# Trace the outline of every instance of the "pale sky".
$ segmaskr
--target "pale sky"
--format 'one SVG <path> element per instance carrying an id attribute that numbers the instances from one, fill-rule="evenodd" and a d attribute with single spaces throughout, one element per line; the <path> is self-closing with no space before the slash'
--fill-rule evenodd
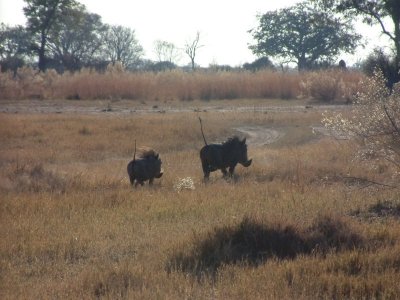
<path id="1" fill-rule="evenodd" d="M 109 1 L 95 0 L 82 0 L 78 2 L 85 4 L 89 12 L 100 14 L 104 23 L 115 25 L 120 25 L 134 29 L 137 39 L 144 49 L 146 58 L 156 60 L 154 52 L 154 41 L 160 40 L 172 43 L 182 49 L 186 41 L 192 41 L 198 30 L 200 34 L 200 44 L 204 46 L 198 50 L 195 61 L 202 66 L 207 67 L 210 63 L 225 64 L 233 66 L 239 66 L 246 62 L 253 62 L 256 58 L 248 48 L 248 44 L 253 44 L 252 36 L 247 31 L 256 27 L 258 22 L 256 16 L 265 12 L 291 6 L 300 1 L 296 0 L 249 0 L 245 1 L 227 0 L 204 0 L 200 1 L 184 0 L 143 0 L 139 1 L 129 0 L 113 0 Z M 0 0 L 0 22 L 11 25 L 19 24 L 24 25 L 26 21 L 22 9 L 24 5 L 24 0 Z M 378 34 L 372 34 L 372 30 L 368 26 L 369 41 L 370 47 L 386 41 L 381 41 Z M 189 63 L 189 58 L 183 53 L 178 64 L 183 65 Z M 352 63 L 357 62 L 357 57 L 352 57 L 347 59 Z M 358 56 L 364 55 L 365 50 L 359 49 Z M 365 27 L 359 29 L 364 31 Z"/>

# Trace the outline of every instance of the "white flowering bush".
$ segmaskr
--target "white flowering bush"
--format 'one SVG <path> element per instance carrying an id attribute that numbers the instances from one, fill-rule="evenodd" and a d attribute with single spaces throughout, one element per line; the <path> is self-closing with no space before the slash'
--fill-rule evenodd
<path id="1" fill-rule="evenodd" d="M 385 80 L 382 73 L 376 72 L 373 76 L 365 79 L 362 85 L 363 89 L 357 96 L 350 117 L 345 117 L 340 113 L 329 116 L 324 115 L 323 122 L 326 127 L 333 132 L 355 137 L 360 146 L 359 157 L 363 159 L 374 159 L 388 162 L 397 170 L 393 173 L 397 174 L 400 168 L 400 84 L 395 85 L 391 92 L 385 85 Z"/>
<path id="2" fill-rule="evenodd" d="M 185 178 L 179 179 L 177 183 L 175 184 L 174 185 L 174 189 L 175 191 L 180 192 L 183 190 L 194 190 L 195 188 L 194 182 L 192 178 L 191 177 L 187 177 Z"/>

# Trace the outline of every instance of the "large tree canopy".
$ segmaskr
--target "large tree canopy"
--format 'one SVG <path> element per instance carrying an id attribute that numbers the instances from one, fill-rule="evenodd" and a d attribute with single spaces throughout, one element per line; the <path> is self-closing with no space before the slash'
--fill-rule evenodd
<path id="1" fill-rule="evenodd" d="M 121 26 L 109 26 L 103 38 L 104 46 L 104 51 L 106 59 L 113 63 L 113 64 L 118 61 L 122 63 L 124 67 L 129 68 L 133 68 L 137 66 L 140 59 L 143 54 L 143 49 L 136 38 L 135 31 L 129 28 Z"/>
<path id="2" fill-rule="evenodd" d="M 4 24 L 0 24 L 0 61 L 1 71 L 13 70 L 15 73 L 18 68 L 23 66 L 27 57 L 29 57 L 30 53 L 31 41 L 29 33 L 20 25 L 11 27 Z"/>
<path id="3" fill-rule="evenodd" d="M 311 0 L 318 5 L 317 6 L 337 12 L 342 13 L 346 17 L 350 19 L 356 16 L 360 16 L 364 22 L 370 25 L 377 25 L 380 27 L 382 34 L 386 35 L 393 43 L 393 47 L 395 54 L 395 63 L 397 71 L 397 75 L 396 81 L 400 81 L 400 76 L 398 73 L 400 70 L 400 0 Z M 387 22 L 391 22 L 392 26 L 388 26 Z"/>
<path id="4" fill-rule="evenodd" d="M 68 13 L 60 17 L 57 25 L 49 32 L 48 43 L 49 52 L 55 61 L 63 67 L 69 70 L 75 70 L 79 69 L 83 66 L 88 65 L 93 61 L 94 56 L 98 53 L 102 43 L 101 38 L 101 34 L 105 31 L 106 27 L 101 21 L 101 17 L 96 14 L 88 13 L 83 5 L 76 6 L 78 7 L 68 9 Z"/>
<path id="5" fill-rule="evenodd" d="M 39 70 L 44 71 L 46 67 L 46 57 L 45 55 L 47 48 L 48 39 L 50 31 L 55 29 L 59 24 L 59 20 L 61 20 L 63 15 L 65 15 L 67 10 L 79 4 L 74 0 L 24 0 L 27 5 L 23 8 L 27 21 L 27 27 L 36 40 L 34 47 L 38 54 L 39 58 Z"/>
<path id="6" fill-rule="evenodd" d="M 360 36 L 356 34 L 349 23 L 344 23 L 328 12 L 314 10 L 308 4 L 301 3 L 292 7 L 265 13 L 259 17 L 259 26 L 250 31 L 256 41 L 256 45 L 251 45 L 250 48 L 254 54 L 261 56 L 277 57 L 282 59 L 286 62 L 293 62 L 297 63 L 299 71 L 310 68 L 315 64 L 321 61 L 333 61 L 342 52 L 352 53 L 360 40 Z"/>

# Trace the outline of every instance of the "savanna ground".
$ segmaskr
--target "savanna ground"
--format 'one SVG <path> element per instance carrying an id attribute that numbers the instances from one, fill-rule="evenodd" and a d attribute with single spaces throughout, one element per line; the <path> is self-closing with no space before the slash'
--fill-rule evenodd
<path id="1" fill-rule="evenodd" d="M 352 141 L 321 134 L 321 111 L 347 108 L 332 106 L 322 107 L 302 101 L 270 100 L 248 100 L 173 102 L 169 103 L 128 101 L 1 101 L 0 128 L 0 299 L 80 299 L 84 298 L 175 299 L 397 299 L 400 295 L 400 204 L 398 190 L 385 188 L 367 181 L 384 182 L 387 169 L 355 162 Z M 198 120 L 199 115 L 203 121 L 207 142 L 221 141 L 234 134 L 247 138 L 249 157 L 253 158 L 253 164 L 248 168 L 237 166 L 235 179 L 224 180 L 218 172 L 213 172 L 209 184 L 203 184 L 199 155 L 203 143 Z M 163 161 L 164 176 L 152 186 L 131 188 L 126 172 L 126 165 L 133 157 L 134 139 L 138 144 L 156 148 Z M 188 176 L 193 182 L 193 186 L 178 185 Z"/>

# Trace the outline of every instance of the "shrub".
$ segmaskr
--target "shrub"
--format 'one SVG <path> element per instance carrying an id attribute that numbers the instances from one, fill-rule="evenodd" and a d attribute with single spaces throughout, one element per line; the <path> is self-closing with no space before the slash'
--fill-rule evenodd
<path id="1" fill-rule="evenodd" d="M 335 100 L 341 100 L 347 103 L 351 102 L 358 91 L 359 92 L 362 75 L 356 72 L 348 72 L 344 70 L 328 70 L 326 71 L 320 71 L 307 73 L 303 76 L 306 78 L 302 81 L 301 85 L 303 96 L 310 97 L 318 101 L 329 103 Z"/>
<path id="2" fill-rule="evenodd" d="M 373 167 L 382 164 L 390 164 L 392 168 L 387 169 L 393 171 L 393 178 L 398 178 L 400 169 L 400 84 L 395 85 L 392 92 L 386 87 L 386 81 L 382 72 L 375 72 L 373 77 L 366 78 L 363 82 L 363 92 L 359 93 L 355 104 L 352 108 L 352 114 L 348 117 L 343 116 L 342 113 L 337 113 L 331 116 L 326 116 L 323 120 L 324 125 L 330 130 L 334 132 L 341 132 L 349 136 L 354 136 L 360 147 L 357 153 L 359 158 L 363 160 L 374 161 Z"/>
<path id="3" fill-rule="evenodd" d="M 242 263 L 257 265 L 269 258 L 292 259 L 301 254 L 325 254 L 332 251 L 340 251 L 351 250 L 357 247 L 364 247 L 364 238 L 341 219 L 328 216 L 321 216 L 315 220 L 314 224 L 308 228 L 302 229 L 289 224 L 285 225 L 277 223 L 273 224 L 265 224 L 251 218 L 245 217 L 242 222 L 234 226 L 225 226 L 221 228 L 215 228 L 203 238 L 196 238 L 189 253 L 178 251 L 167 264 L 167 270 L 178 270 L 190 273 L 196 276 L 210 275 L 214 276 L 221 265 Z"/>

